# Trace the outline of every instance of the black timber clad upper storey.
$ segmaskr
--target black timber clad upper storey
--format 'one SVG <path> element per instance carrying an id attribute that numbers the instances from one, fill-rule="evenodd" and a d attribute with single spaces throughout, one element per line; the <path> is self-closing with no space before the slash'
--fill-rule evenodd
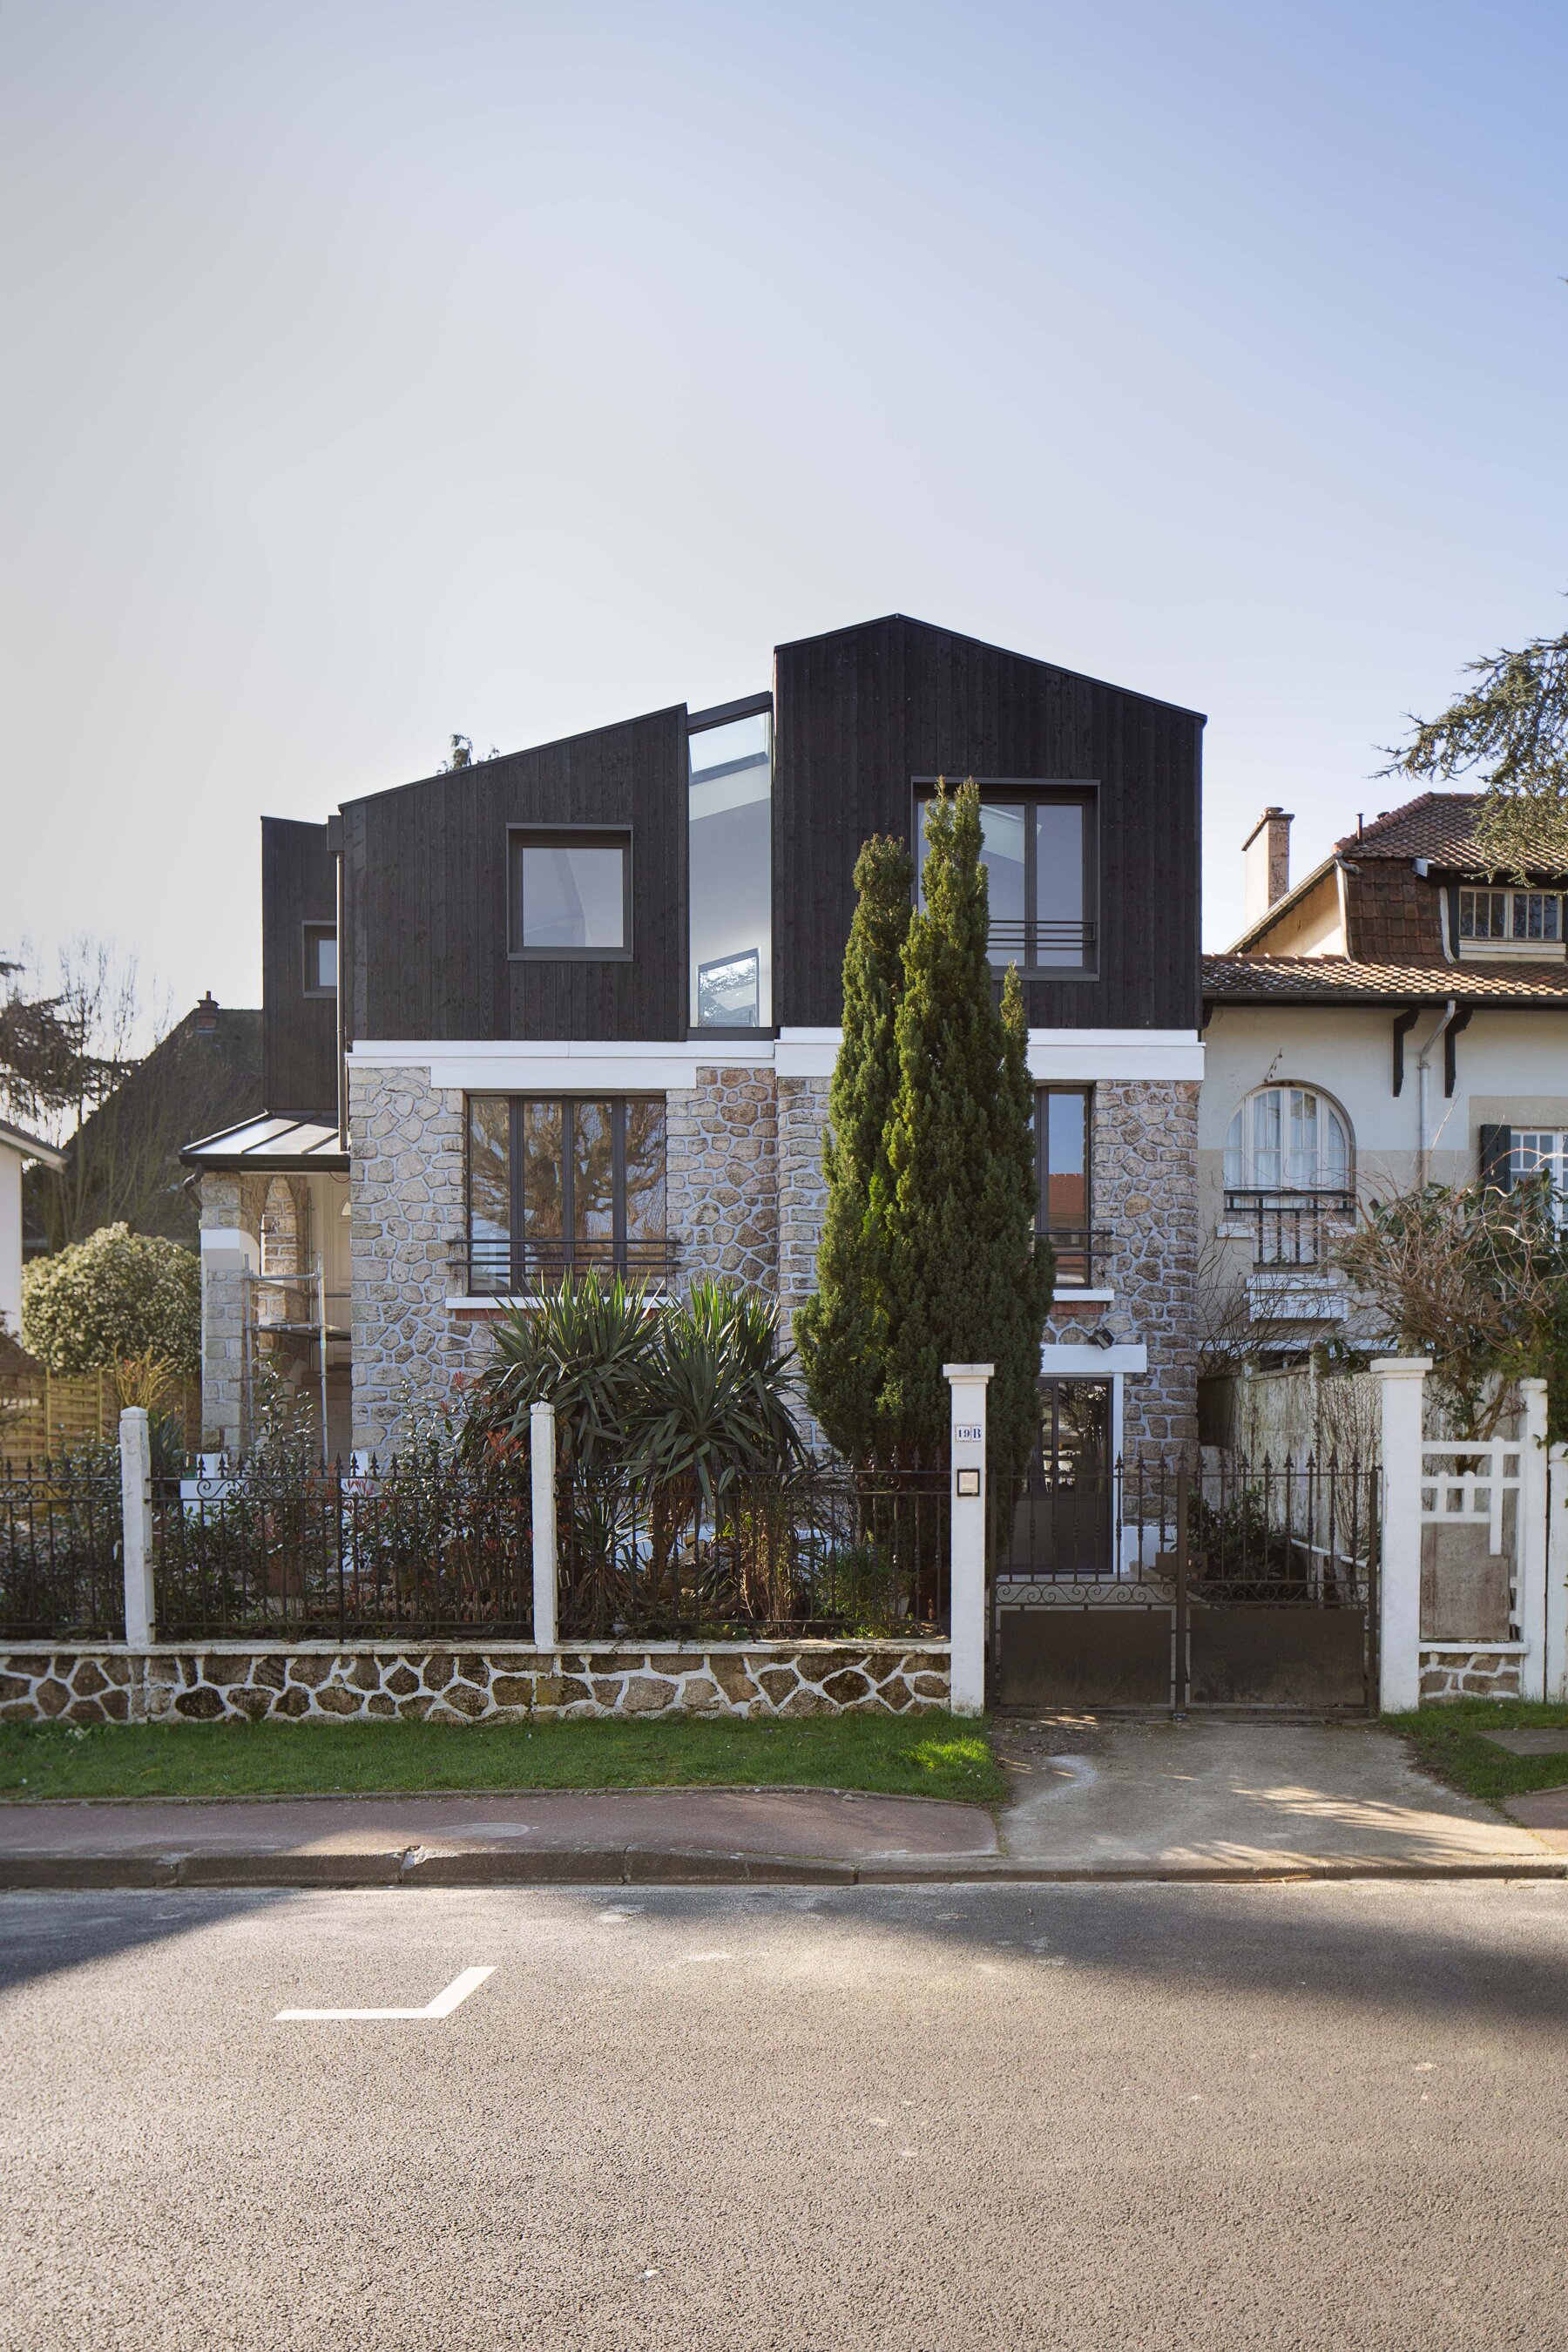
<path id="1" fill-rule="evenodd" d="M 337 864 L 329 844 L 330 824 L 263 817 L 262 822 L 263 976 L 262 1079 L 264 1108 L 272 1115 L 337 1120 L 337 1010 L 335 998 L 306 995 L 304 925 L 336 922 Z"/>
<path id="2" fill-rule="evenodd" d="M 348 1041 L 406 1039 L 661 1039 L 686 1035 L 684 882 L 687 784 L 686 710 L 680 706 L 357 800 L 342 808 Z M 629 960 L 524 960 L 508 955 L 508 826 L 624 826 L 632 835 L 632 938 Z"/>
<path id="3" fill-rule="evenodd" d="M 775 649 L 774 1013 L 781 1026 L 835 1026 L 841 1017 L 841 963 L 854 902 L 852 871 L 860 844 L 875 832 L 910 838 L 916 777 L 1095 780 L 1099 784 L 1099 977 L 1069 979 L 1023 974 L 1030 1026 L 1196 1029 L 1200 1015 L 1200 817 L 1202 718 L 1197 714 L 898 615 Z"/>

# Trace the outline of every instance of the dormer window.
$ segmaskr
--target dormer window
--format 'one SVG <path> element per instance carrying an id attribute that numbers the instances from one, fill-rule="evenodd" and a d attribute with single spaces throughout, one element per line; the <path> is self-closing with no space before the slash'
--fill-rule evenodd
<path id="1" fill-rule="evenodd" d="M 1565 951 L 1562 894 L 1549 891 L 1500 887 L 1466 887 L 1458 889 L 1457 932 L 1460 959 L 1500 956 L 1561 959 Z"/>

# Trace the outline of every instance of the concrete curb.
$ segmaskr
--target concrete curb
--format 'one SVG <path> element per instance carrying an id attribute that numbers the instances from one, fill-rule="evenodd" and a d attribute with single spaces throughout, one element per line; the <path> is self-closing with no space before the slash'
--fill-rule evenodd
<path id="1" fill-rule="evenodd" d="M 1076 1865 L 1006 1856 L 888 1857 L 855 1862 L 829 1857 L 665 1851 L 635 1847 L 536 1849 L 531 1852 L 434 1851 L 415 1846 L 364 1853 L 171 1853 L 160 1856 L 71 1853 L 0 1855 L 0 1891 L 116 1888 L 343 1889 L 372 1887 L 517 1887 L 569 1885 L 805 1885 L 885 1886 L 948 1885 L 1274 1884 L 1307 1881 L 1568 1881 L 1568 1856 L 1547 1855 L 1434 1861 L 1333 1857 L 1247 1863 L 1165 1862 L 1156 1858 Z"/>

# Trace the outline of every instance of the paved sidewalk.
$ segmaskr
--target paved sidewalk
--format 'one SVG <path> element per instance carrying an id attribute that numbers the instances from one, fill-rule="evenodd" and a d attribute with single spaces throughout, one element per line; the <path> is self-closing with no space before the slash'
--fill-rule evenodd
<path id="1" fill-rule="evenodd" d="M 258 1800 L 0 1804 L 0 1885 L 390 1885 L 578 1883 L 1142 1879 L 1568 1874 L 1568 1830 L 1507 1820 L 1415 1771 L 1401 1741 L 1364 1723 L 1057 1717 L 1003 1725 L 997 1738 L 1017 1793 L 996 1824 L 985 1809 L 951 1801 L 811 1790 L 687 1789 Z"/>
<path id="2" fill-rule="evenodd" d="M 1016 1779 L 1017 1797 L 1002 1817 L 1003 1847 L 1009 1855 L 1125 1868 L 1140 1864 L 1261 1873 L 1308 1867 L 1389 1867 L 1407 1871 L 1475 1869 L 1513 1861 L 1547 1864 L 1550 1850 L 1531 1828 L 1502 1819 L 1488 1806 L 1443 1786 L 1414 1767 L 1403 1740 L 1363 1721 L 1073 1717 L 1060 1716 L 1002 1727 L 997 1746 Z"/>

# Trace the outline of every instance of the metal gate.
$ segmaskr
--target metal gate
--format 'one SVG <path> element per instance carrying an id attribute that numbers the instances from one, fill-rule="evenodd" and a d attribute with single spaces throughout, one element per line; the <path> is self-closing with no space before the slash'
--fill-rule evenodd
<path id="1" fill-rule="evenodd" d="M 989 1675 L 991 1703 L 1003 1707 L 1230 1706 L 1371 1710 L 1377 1693 L 1378 1471 L 1374 1465 L 1314 1458 L 1276 1465 L 1218 1454 L 1138 1455 L 1108 1466 L 1087 1447 L 1067 1454 L 1045 1445 L 1030 1474 L 1004 1496 L 994 1493 Z"/>

